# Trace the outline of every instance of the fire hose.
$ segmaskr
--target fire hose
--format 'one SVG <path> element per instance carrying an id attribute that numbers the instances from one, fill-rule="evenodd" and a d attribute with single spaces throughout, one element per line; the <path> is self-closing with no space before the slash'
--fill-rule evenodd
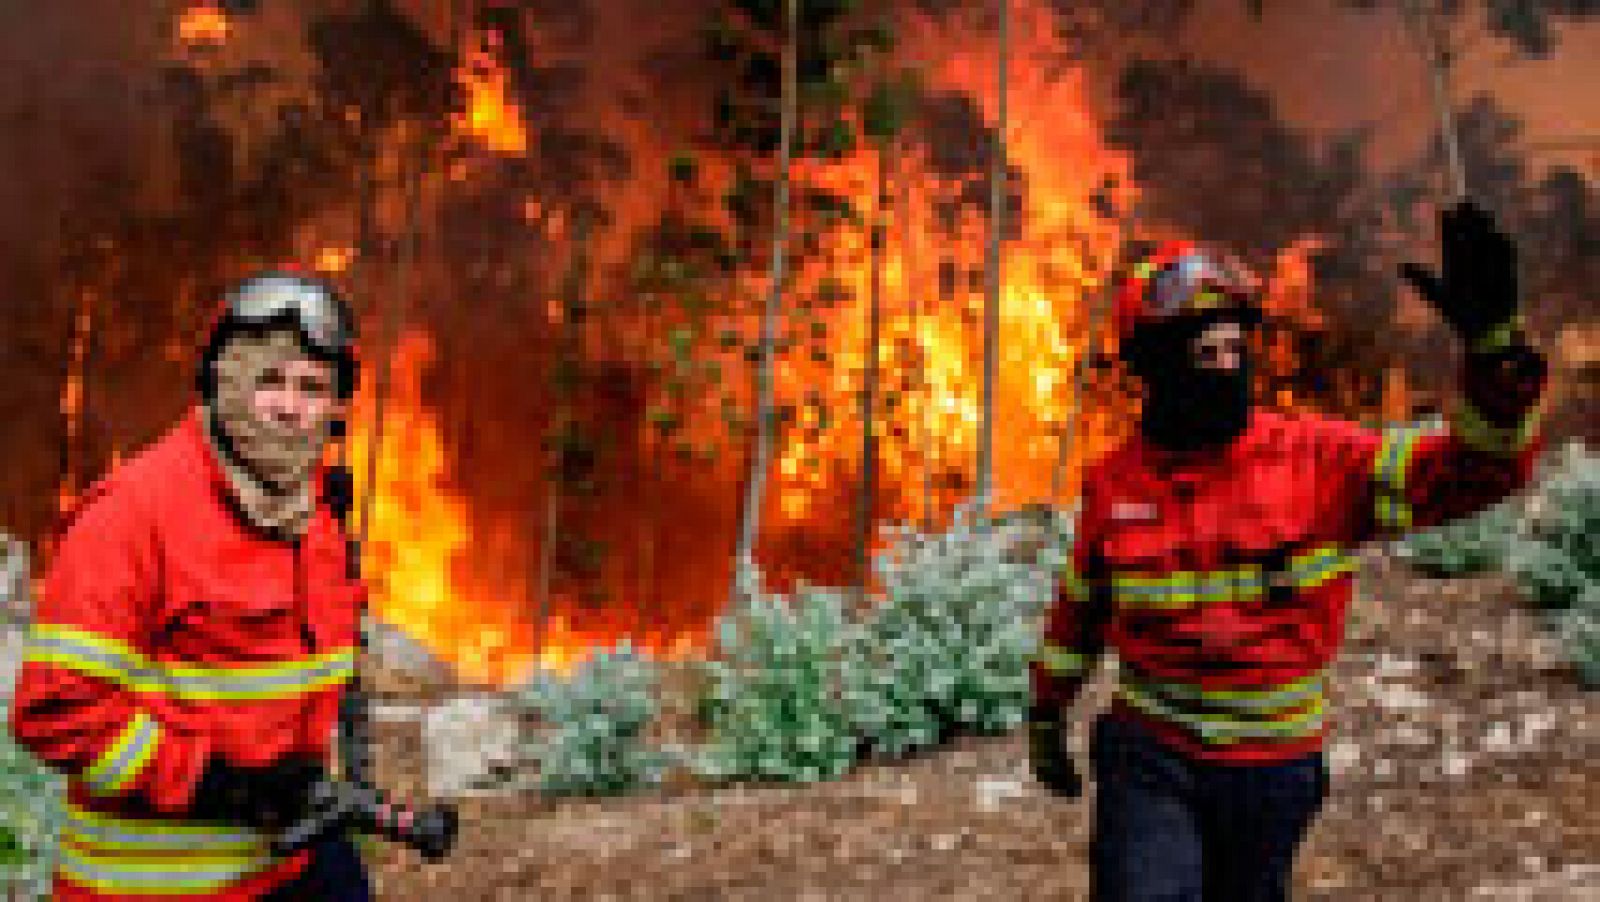
<path id="1" fill-rule="evenodd" d="M 411 847 L 431 862 L 446 856 L 453 846 L 459 825 L 456 809 L 440 804 L 423 810 L 392 801 L 368 782 L 370 700 L 360 680 L 359 669 L 342 696 L 339 713 L 342 779 L 324 778 L 310 790 L 309 813 L 272 840 L 273 852 L 284 856 L 306 847 L 332 832 L 350 829 Z M 345 532 L 350 578 L 359 579 L 359 543 L 349 534 L 347 520 L 354 494 L 350 469 L 341 465 L 328 468 L 324 489 L 331 508 Z M 358 636 L 362 653 L 367 652 L 366 611 L 358 617 Z"/>
<path id="2" fill-rule="evenodd" d="M 343 829 L 351 829 L 410 847 L 430 862 L 439 860 L 450 853 L 457 835 L 458 819 L 455 807 L 441 804 L 422 810 L 391 801 L 377 789 L 362 783 L 326 778 L 314 786 L 310 796 L 310 813 L 286 829 L 272 841 L 273 854 L 288 855 L 311 845 L 323 837 Z"/>

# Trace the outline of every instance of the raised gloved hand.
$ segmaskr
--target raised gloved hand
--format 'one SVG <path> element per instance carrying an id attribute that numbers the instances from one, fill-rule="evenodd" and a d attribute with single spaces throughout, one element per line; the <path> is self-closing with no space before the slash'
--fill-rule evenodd
<path id="1" fill-rule="evenodd" d="M 1513 320 L 1518 313 L 1517 253 L 1514 241 L 1498 229 L 1492 216 L 1469 200 L 1440 213 L 1440 230 L 1442 250 L 1442 271 L 1434 272 L 1414 263 L 1402 264 L 1401 275 L 1435 308 L 1456 334 L 1473 346 L 1493 330 Z"/>
<path id="2" fill-rule="evenodd" d="M 1059 706 L 1036 703 L 1029 708 L 1028 719 L 1029 761 L 1034 778 L 1056 795 L 1066 798 L 1079 798 L 1083 790 L 1082 780 L 1067 748 L 1066 729 Z"/>
<path id="3" fill-rule="evenodd" d="M 287 758 L 266 767 L 254 768 L 236 766 L 214 755 L 206 764 L 190 807 L 190 814 L 197 819 L 231 821 L 245 824 L 264 831 L 276 832 L 305 816 L 310 811 L 312 790 L 327 774 L 321 762 L 306 758 Z"/>

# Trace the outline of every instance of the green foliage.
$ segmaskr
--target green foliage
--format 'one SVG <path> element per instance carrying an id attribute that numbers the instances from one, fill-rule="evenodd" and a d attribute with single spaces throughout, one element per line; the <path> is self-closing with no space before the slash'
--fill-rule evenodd
<path id="1" fill-rule="evenodd" d="M 1541 481 L 1529 507 L 1529 517 L 1510 558 L 1511 570 L 1516 573 L 1525 589 L 1542 608 L 1557 611 L 1576 607 L 1600 582 L 1600 552 L 1595 545 L 1600 532 L 1600 459 L 1590 454 L 1582 444 L 1574 441 L 1565 448 L 1562 456 Z"/>
<path id="2" fill-rule="evenodd" d="M 1576 440 L 1565 447 L 1561 457 L 1543 478 L 1530 504 L 1527 520 L 1508 556 L 1510 568 L 1527 594 L 1543 609 L 1565 642 L 1569 654 L 1581 678 L 1590 688 L 1600 688 L 1600 550 L 1596 543 L 1600 533 L 1600 460 Z"/>
<path id="3" fill-rule="evenodd" d="M 28 886 L 36 898 L 46 898 L 55 854 L 55 841 L 64 781 L 53 771 L 41 764 L 31 753 L 17 745 L 7 729 L 0 727 L 0 886 L 7 886 L 9 881 Z"/>
<path id="4" fill-rule="evenodd" d="M 765 779 L 805 782 L 836 778 L 848 770 L 857 758 L 858 741 L 852 730 L 854 701 L 863 681 L 847 651 L 854 645 L 855 630 L 846 619 L 842 595 L 833 591 L 802 586 L 791 599 L 763 592 L 757 574 L 743 573 L 740 607 L 720 618 L 716 626 L 716 658 L 705 663 L 708 689 L 698 702 L 697 713 L 708 730 L 708 740 L 694 763 L 700 775 L 715 779 Z"/>
<path id="5" fill-rule="evenodd" d="M 1487 572 L 1501 568 L 1504 564 L 1517 526 L 1518 516 L 1515 505 L 1507 503 L 1496 506 L 1477 515 L 1452 522 L 1430 530 L 1413 533 L 1396 544 L 1395 553 L 1417 571 L 1430 576 L 1451 577 Z"/>
<path id="6" fill-rule="evenodd" d="M 1065 558 L 1063 524 L 1052 516 L 1045 528 L 1053 533 L 1038 555 L 1015 554 L 1019 533 L 1042 525 L 1019 520 L 987 526 L 962 509 L 948 532 L 930 537 L 903 526 L 874 564 L 885 596 L 869 615 L 856 650 L 868 689 L 857 709 L 856 726 L 872 751 L 895 757 L 964 732 L 994 734 L 1022 723 L 1028 699 L 1027 661 L 1037 645 L 1036 619 L 1052 594 L 1052 578 Z"/>
<path id="7" fill-rule="evenodd" d="M 557 795 L 609 795 L 657 784 L 674 760 L 671 752 L 647 743 L 646 730 L 658 714 L 659 664 L 636 655 L 625 641 L 613 651 L 599 651 L 567 678 L 541 674 L 515 695 L 515 702 L 528 709 L 545 728 L 524 750 L 537 769 L 534 783 L 540 791 Z"/>

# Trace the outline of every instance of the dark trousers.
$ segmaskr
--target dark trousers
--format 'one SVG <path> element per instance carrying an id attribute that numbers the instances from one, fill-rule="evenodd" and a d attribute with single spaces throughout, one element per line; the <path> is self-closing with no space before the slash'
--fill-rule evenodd
<path id="1" fill-rule="evenodd" d="M 1275 765 L 1225 765 L 1192 761 L 1164 745 L 1137 724 L 1102 716 L 1092 727 L 1090 750 L 1096 788 L 1091 847 L 1091 898 L 1097 902 L 1278 902 L 1289 899 L 1295 851 L 1328 795 L 1328 774 L 1322 752 Z"/>
<path id="2" fill-rule="evenodd" d="M 279 887 L 262 897 L 261 902 L 370 902 L 373 898 L 370 883 L 358 850 L 349 837 L 339 834 L 325 839 L 313 847 L 310 861 L 307 867 L 297 879 Z"/>

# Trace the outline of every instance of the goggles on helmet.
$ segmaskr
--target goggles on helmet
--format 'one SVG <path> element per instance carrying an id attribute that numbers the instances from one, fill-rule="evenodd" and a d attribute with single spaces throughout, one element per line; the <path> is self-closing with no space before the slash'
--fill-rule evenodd
<path id="1" fill-rule="evenodd" d="M 1172 243 L 1134 268 L 1119 298 L 1118 309 L 1119 330 L 1124 336 L 1141 323 L 1154 323 L 1212 310 L 1252 308 L 1260 290 L 1259 281 L 1243 264 L 1231 255 L 1183 243 Z"/>
<path id="2" fill-rule="evenodd" d="M 319 353 L 334 356 L 348 353 L 354 337 L 350 313 L 347 307 L 329 287 L 306 277 L 284 273 L 269 273 L 248 279 L 229 294 L 226 305 L 227 315 L 242 324 L 264 324 L 287 315 L 293 320 L 301 333 Z"/>

